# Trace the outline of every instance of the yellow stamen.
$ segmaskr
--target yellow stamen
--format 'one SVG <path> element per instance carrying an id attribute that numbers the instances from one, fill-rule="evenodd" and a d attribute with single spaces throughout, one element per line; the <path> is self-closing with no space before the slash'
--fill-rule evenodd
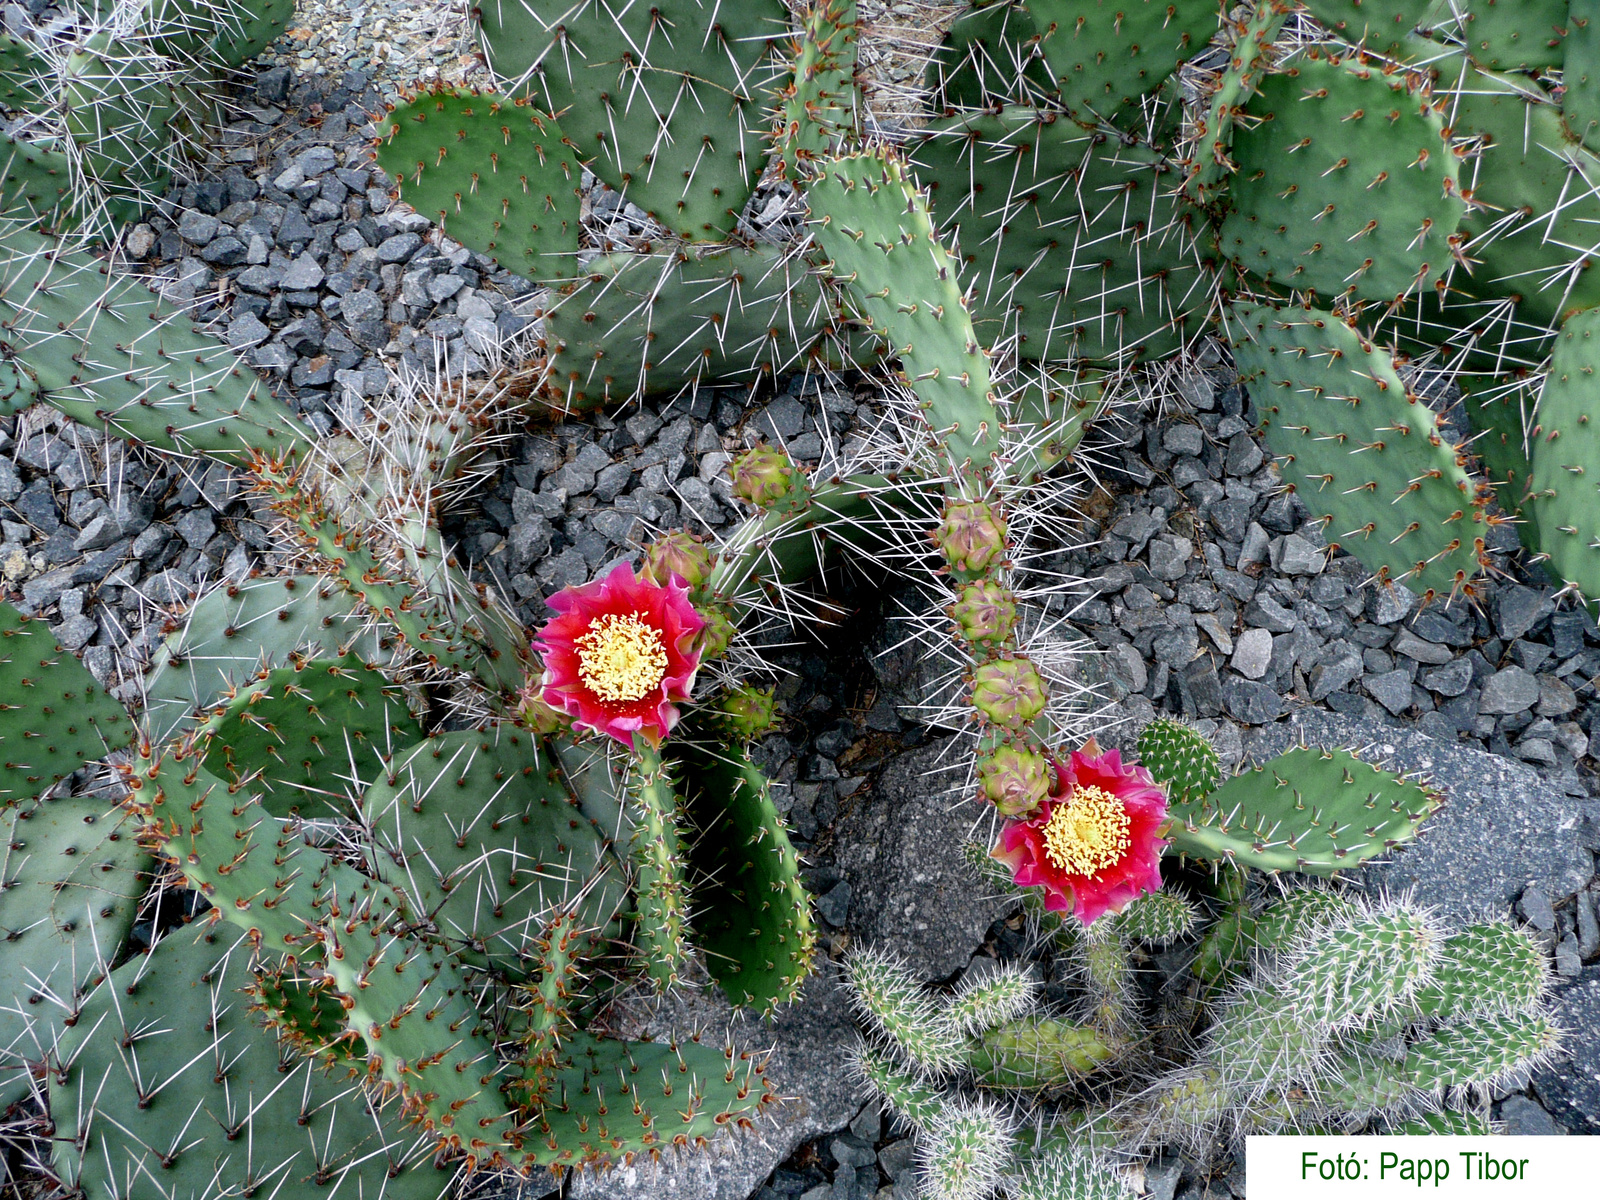
<path id="1" fill-rule="evenodd" d="M 630 615 L 603 614 L 592 623 L 588 632 L 576 639 L 580 680 L 602 700 L 612 702 L 635 701 L 645 696 L 660 684 L 667 671 L 668 658 L 660 632 L 641 618 L 643 614 L 636 612 Z"/>
<path id="2" fill-rule="evenodd" d="M 1130 845 L 1130 822 L 1125 807 L 1119 799 L 1099 786 L 1076 787 L 1065 800 L 1056 804 L 1043 829 L 1046 856 L 1056 866 L 1069 874 L 1091 876 L 1117 863 Z"/>

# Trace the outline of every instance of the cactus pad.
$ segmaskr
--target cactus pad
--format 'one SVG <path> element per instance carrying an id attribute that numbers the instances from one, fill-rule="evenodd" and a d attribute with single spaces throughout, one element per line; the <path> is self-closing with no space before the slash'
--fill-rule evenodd
<path id="1" fill-rule="evenodd" d="M 1528 934 L 1502 922 L 1470 926 L 1446 940 L 1434 978 L 1416 992 L 1415 1005 L 1426 1017 L 1448 1020 L 1463 1016 L 1533 1011 L 1549 985 L 1549 966 L 1543 950 Z"/>
<path id="2" fill-rule="evenodd" d="M 276 669 L 242 687 L 218 708 L 208 724 L 213 734 L 206 763 L 212 774 L 237 782 L 252 780 L 266 810 L 281 817 L 298 811 L 309 817 L 347 815 L 345 793 L 351 782 L 378 779 L 397 750 L 420 740 L 423 731 L 408 709 L 403 692 L 353 654 L 334 659 L 315 659 Z"/>
<path id="3" fill-rule="evenodd" d="M 610 255 L 591 261 L 586 278 L 561 290 L 544 313 L 544 350 L 549 368 L 542 393 L 547 404 L 565 412 L 580 412 L 656 392 L 671 392 L 727 376 L 777 372 L 813 348 L 826 325 L 820 289 L 802 264 L 788 262 L 779 247 L 729 248 L 702 255 Z"/>
<path id="4" fill-rule="evenodd" d="M 684 867 L 687 858 L 683 838 L 683 818 L 672 772 L 656 753 L 645 749 L 630 767 L 626 785 L 629 816 L 633 827 L 629 850 L 637 904 L 636 941 L 648 975 L 663 991 L 678 981 L 687 957 L 686 925 L 689 906 Z"/>
<path id="5" fill-rule="evenodd" d="M 69 161 L 63 153 L 16 140 L 8 135 L 0 139 L 0 214 L 26 222 L 52 226 L 62 222 L 62 206 L 71 204 L 73 199 Z M 11 412 L 26 406 L 9 400 L 5 404 Z M 7 368 L 15 369 L 12 363 L 7 362 Z"/>
<path id="6" fill-rule="evenodd" d="M 1171 891 L 1162 891 L 1138 895 L 1112 918 L 1112 927 L 1117 935 L 1130 941 L 1161 945 L 1183 936 L 1191 930 L 1197 919 L 1196 909 L 1186 898 Z"/>
<path id="7" fill-rule="evenodd" d="M 1314 310 L 1236 307 L 1235 358 L 1282 476 L 1324 526 L 1325 539 L 1355 555 L 1382 582 L 1400 582 L 1416 592 L 1454 599 L 1486 564 L 1485 495 L 1465 469 L 1464 451 L 1447 442 L 1435 414 L 1405 386 L 1388 355 L 1331 313 Z"/>
<path id="8" fill-rule="evenodd" d="M 781 124 L 774 148 L 780 171 L 789 178 L 805 178 L 802 166 L 833 155 L 851 146 L 857 139 L 861 118 L 858 108 L 860 97 L 855 78 L 859 29 L 856 0 L 816 0 L 807 12 L 792 79 L 778 95 Z"/>
<path id="9" fill-rule="evenodd" d="M 1117 1049 L 1091 1028 L 1063 1019 L 1029 1017 L 1012 1021 L 983 1033 L 968 1052 L 968 1064 L 981 1085 L 995 1088 L 1037 1090 L 1064 1086 L 1093 1073 L 1114 1056 Z"/>
<path id="10" fill-rule="evenodd" d="M 1023 0 L 1040 38 L 1039 48 L 1055 76 L 1063 105 L 1086 119 L 1109 116 L 1117 108 L 1157 88 L 1178 67 L 1206 46 L 1219 28 L 1223 10 L 1211 0 L 1129 0 L 1120 4 L 1086 4 L 1078 0 Z"/>
<path id="11" fill-rule="evenodd" d="M 810 972 L 815 936 L 809 895 L 799 879 L 799 860 L 771 798 L 771 784 L 745 753 L 734 757 L 690 751 L 685 754 L 684 791 L 686 820 L 695 833 L 689 859 L 696 880 L 693 892 L 695 941 L 703 949 L 708 969 L 734 1003 L 768 1009 L 794 998 Z"/>
<path id="12" fill-rule="evenodd" d="M 1593 606 L 1600 597 L 1600 468 L 1595 455 L 1600 446 L 1593 423 L 1593 380 L 1600 357 L 1600 309 L 1593 309 L 1571 316 L 1562 327 L 1539 400 L 1532 446 L 1531 477 L 1526 507 L 1538 526 L 1541 548 L 1548 557 L 1546 569 L 1559 580 L 1575 584 Z M 1596 468 L 1596 476 L 1586 474 L 1589 467 Z"/>
<path id="13" fill-rule="evenodd" d="M 63 1033 L 57 1055 L 61 1067 L 49 1072 L 51 1113 L 58 1134 L 51 1143 L 54 1166 L 67 1186 L 81 1186 L 91 1200 L 142 1200 L 263 1193 L 285 1200 L 309 1200 L 342 1183 L 353 1192 L 383 1178 L 382 1194 L 395 1200 L 436 1200 L 451 1180 L 402 1128 L 396 1110 L 375 1114 L 356 1082 L 322 1075 L 313 1060 L 282 1051 L 250 1015 L 251 947 L 225 925 L 218 934 L 176 929 L 151 952 L 121 965 L 91 996 L 80 1021 Z"/>
<path id="14" fill-rule="evenodd" d="M 484 731 L 440 734 L 400 753 L 361 799 L 361 819 L 373 832 L 373 872 L 404 894 L 413 910 L 427 914 L 443 939 L 467 962 L 490 966 L 512 978 L 525 978 L 535 937 L 555 907 L 567 907 L 587 935 L 607 929 L 623 902 L 623 878 L 603 836 L 575 805 L 549 753 L 526 731 L 502 723 Z"/>
<path id="15" fill-rule="evenodd" d="M 1532 1067 L 1543 1063 L 1559 1049 L 1562 1035 L 1543 1012 L 1469 1018 L 1444 1027 L 1411 1046 L 1397 1073 L 1411 1085 L 1427 1091 L 1478 1088 L 1489 1089 L 1524 1075 Z"/>
<path id="16" fill-rule="evenodd" d="M 185 718 L 211 708 L 231 689 L 242 687 L 262 669 L 286 666 L 293 652 L 317 652 L 337 658 L 353 652 L 365 663 L 384 662 L 392 652 L 392 644 L 356 612 L 356 601 L 347 591 L 318 576 L 259 578 L 219 586 L 197 601 L 180 628 L 167 636 L 155 653 L 145 683 L 145 732 L 158 745 L 174 733 Z"/>
<path id="17" fill-rule="evenodd" d="M 1474 60 L 1491 69 L 1545 68 L 1562 66 L 1568 29 L 1568 0 L 1458 0 L 1435 7 L 1440 23 L 1432 32 L 1443 32 L 1460 38 Z"/>
<path id="18" fill-rule="evenodd" d="M 1029 14 L 1011 0 L 968 7 L 951 23 L 939 47 L 930 56 L 923 82 L 935 110 L 982 109 L 995 104 L 1019 104 L 1052 98 L 1057 88 L 1050 68 L 1038 48 L 1040 38 Z"/>
<path id="19" fill-rule="evenodd" d="M 48 63 L 32 46 L 5 33 L 0 33 L 0 102 L 6 109 L 37 113 L 47 102 L 52 86 L 51 69 Z"/>
<path id="20" fill-rule="evenodd" d="M 1191 726 L 1166 718 L 1158 718 L 1141 729 L 1137 745 L 1141 763 L 1156 781 L 1165 786 L 1170 802 L 1199 803 L 1217 787 L 1221 780 L 1221 763 L 1215 748 L 1205 736 Z"/>
<path id="21" fill-rule="evenodd" d="M 1346 41 L 1361 44 L 1370 50 L 1382 54 L 1396 53 L 1436 0 L 1304 0 L 1306 7 L 1320 23 Z"/>
<path id="22" fill-rule="evenodd" d="M 0 706 L 0 808 L 35 796 L 85 765 L 128 743 L 133 729 L 121 704 L 107 694 L 74 655 L 60 647 L 45 621 L 27 618 L 10 605 L 0 602 L 0 695 L 6 699 Z"/>
<path id="23" fill-rule="evenodd" d="M 933 215 L 943 233 L 954 235 L 962 261 L 972 275 L 974 326 L 985 345 L 1015 344 L 1018 356 L 1031 360 L 1075 358 L 1117 362 L 1164 355 L 1181 347 L 1195 330 L 1208 292 L 1187 211 L 1174 198 L 1175 174 L 1159 153 L 1088 131 L 1048 109 L 1007 108 L 1000 111 L 962 114 L 931 123 L 911 152 L 921 178 L 928 182 Z"/>
<path id="24" fill-rule="evenodd" d="M 566 279 L 575 274 L 579 235 L 581 169 L 556 120 L 525 102 L 494 94 L 441 88 L 418 95 L 392 111 L 379 127 L 375 153 L 379 165 L 399 182 L 398 197 L 457 241 L 509 269 L 536 280 Z"/>
<path id="25" fill-rule="evenodd" d="M 976 337 L 960 280 L 960 265 L 937 235 L 925 195 L 918 190 L 904 161 L 891 151 L 884 149 L 829 160 L 807 190 L 814 234 L 833 278 L 847 287 L 854 306 L 871 329 L 886 341 L 933 429 L 939 430 L 953 464 L 986 469 L 998 443 L 1000 421 L 994 406 L 988 360 Z"/>
<path id="26" fill-rule="evenodd" d="M 1592 150 L 1600 146 L 1600 0 L 1570 0 L 1568 8 L 1568 35 L 1564 53 L 1562 113 L 1566 130 Z"/>
<path id="27" fill-rule="evenodd" d="M 46 402 L 85 424 L 168 451 L 204 454 L 231 464 L 247 463 L 256 452 L 282 458 L 295 454 L 317 438 L 225 344 L 199 331 L 187 315 L 157 298 L 136 275 L 108 276 L 106 263 L 87 253 L 63 249 L 50 239 L 12 225 L 0 237 L 9 270 L 0 285 L 0 348 L 32 370 Z"/>
<path id="28" fill-rule="evenodd" d="M 1232 152 L 1238 168 L 1230 188 L 1230 210 L 1218 231 L 1222 250 L 1242 269 L 1282 286 L 1315 292 L 1326 301 L 1345 294 L 1386 304 L 1437 283 L 1455 262 L 1453 241 L 1464 211 L 1456 156 L 1451 152 L 1443 119 L 1419 76 L 1385 76 L 1377 66 L 1314 56 L 1314 51 L 1292 60 L 1281 72 L 1265 78 L 1244 108 L 1248 119 L 1233 132 Z"/>
<path id="29" fill-rule="evenodd" d="M 61 1030 L 78 1019 L 86 996 L 118 958 L 128 936 L 153 863 L 140 847 L 123 814 L 94 796 L 68 797 L 17 805 L 0 813 L 0 935 L 6 946 L 0 962 L 0 1106 L 5 1107 L 29 1093 L 29 1065 L 45 1062 Z"/>
<path id="30" fill-rule="evenodd" d="M 557 114 L 579 157 L 602 179 L 677 235 L 690 240 L 719 240 L 732 232 L 763 166 L 764 106 L 783 66 L 775 51 L 788 26 L 788 14 L 780 0 L 747 0 L 732 6 L 708 0 L 666 0 L 618 7 L 601 0 L 546 2 L 497 0 L 478 9 L 484 46 L 495 72 L 508 80 L 534 68 L 534 86 L 546 110 Z"/>
<path id="31" fill-rule="evenodd" d="M 1224 860 L 1268 871 L 1295 870 L 1320 876 L 1351 868 L 1414 839 L 1422 825 L 1442 803 L 1440 795 L 1425 784 L 1413 781 L 1364 761 L 1345 750 L 1322 750 L 1300 747 L 1232 778 L 1199 803 L 1169 803 L 1170 827 L 1164 833 L 1176 851 L 1209 860 Z"/>

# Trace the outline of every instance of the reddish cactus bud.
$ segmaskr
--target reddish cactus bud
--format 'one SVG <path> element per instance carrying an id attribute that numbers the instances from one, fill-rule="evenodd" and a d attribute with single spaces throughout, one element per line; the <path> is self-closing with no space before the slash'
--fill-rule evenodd
<path id="1" fill-rule="evenodd" d="M 1055 775 L 1048 758 L 1030 749 L 1016 746 L 1001 746 L 981 755 L 978 760 L 978 777 L 983 796 L 995 805 L 1000 813 L 1009 817 L 1027 817 L 1048 797 Z"/>
<path id="2" fill-rule="evenodd" d="M 800 511 L 809 503 L 810 493 L 804 473 L 796 467 L 785 451 L 763 443 L 748 450 L 735 459 L 730 468 L 733 495 L 758 508 L 785 513 Z"/>
<path id="3" fill-rule="evenodd" d="M 958 625 L 960 636 L 969 644 L 998 646 L 1004 643 L 1015 629 L 1018 617 L 1016 596 L 1008 587 L 989 581 L 980 581 L 963 586 L 957 601 L 948 612 Z"/>
<path id="4" fill-rule="evenodd" d="M 1048 688 L 1034 665 L 1027 658 L 1019 657 L 982 664 L 975 670 L 971 696 L 972 705 L 993 724 L 1008 728 L 1021 728 L 1035 719 L 1044 709 L 1048 699 Z"/>
<path id="5" fill-rule="evenodd" d="M 956 501 L 947 505 L 943 518 L 932 537 L 952 569 L 962 574 L 983 574 L 1003 559 L 1006 540 L 1006 526 L 1003 516 L 986 501 Z"/>
<path id="6" fill-rule="evenodd" d="M 680 577 L 691 592 L 700 590 L 705 586 L 715 561 L 715 556 L 697 537 L 684 530 L 673 530 L 655 539 L 645 550 L 642 567 L 643 572 L 657 584 L 663 586 L 670 582 L 673 575 Z"/>

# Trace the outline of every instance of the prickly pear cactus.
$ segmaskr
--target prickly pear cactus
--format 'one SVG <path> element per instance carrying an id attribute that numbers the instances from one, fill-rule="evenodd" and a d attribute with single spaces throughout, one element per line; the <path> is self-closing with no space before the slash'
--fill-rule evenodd
<path id="1" fill-rule="evenodd" d="M 128 743 L 133 731 L 121 704 L 109 696 L 71 653 L 60 646 L 45 621 L 27 618 L 10 605 L 0 601 L 0 693 L 7 697 L 0 713 L 0 807 L 33 798 L 87 764 Z"/>
<path id="2" fill-rule="evenodd" d="M 1166 785 L 1169 803 L 1180 803 L 1200 800 L 1214 791 L 1221 780 L 1221 765 L 1216 750 L 1205 736 L 1190 726 L 1165 718 L 1159 718 L 1146 725 L 1139 735 L 1137 746 L 1141 763 L 1158 782 Z"/>
<path id="3" fill-rule="evenodd" d="M 1595 453 L 1600 450 L 1599 430 L 1594 427 L 1592 382 L 1600 349 L 1600 310 L 1593 309 L 1571 316 L 1562 328 L 1538 404 L 1536 437 L 1532 438 L 1527 507 L 1538 527 L 1540 547 L 1548 557 L 1548 569 L 1561 581 L 1574 584 L 1593 604 L 1600 593 L 1600 548 L 1597 544 L 1597 499 L 1600 495 L 1587 473 L 1589 465 L 1600 469 Z"/>

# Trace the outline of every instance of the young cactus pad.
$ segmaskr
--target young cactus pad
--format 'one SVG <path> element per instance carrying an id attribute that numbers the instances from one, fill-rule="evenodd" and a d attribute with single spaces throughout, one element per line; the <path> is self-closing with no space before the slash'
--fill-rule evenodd
<path id="1" fill-rule="evenodd" d="M 447 235 L 509 269 L 535 280 L 563 280 L 575 274 L 579 237 L 581 167 L 556 121 L 527 102 L 496 94 L 442 88 L 421 93 L 390 112 L 378 129 L 375 154 L 378 164 L 398 181 L 398 197 L 437 223 Z"/>
<path id="2" fill-rule="evenodd" d="M 1166 718 L 1158 718 L 1141 729 L 1137 744 L 1140 762 L 1158 783 L 1165 785 L 1170 802 L 1198 802 L 1215 790 L 1221 780 L 1221 763 L 1215 748 L 1205 736 L 1191 726 Z"/>
<path id="3" fill-rule="evenodd" d="M 1485 496 L 1466 470 L 1464 452 L 1448 442 L 1435 414 L 1410 391 L 1397 373 L 1392 358 L 1332 313 L 1313 309 L 1240 306 L 1233 310 L 1235 357 L 1281 474 L 1315 517 L 1323 521 L 1326 540 L 1352 553 L 1383 582 L 1401 582 L 1413 591 L 1450 599 L 1463 591 L 1487 563 Z"/>
<path id="4" fill-rule="evenodd" d="M 733 1002 L 768 1009 L 794 998 L 810 972 L 815 936 L 809 896 L 799 878 L 799 860 L 771 796 L 771 785 L 746 753 L 721 754 L 692 750 L 684 752 L 685 820 L 697 833 L 690 850 L 696 939 L 704 951 L 707 968 Z"/>
<path id="5" fill-rule="evenodd" d="M 1208 860 L 1224 860 L 1268 871 L 1294 870 L 1324 876 L 1353 867 L 1414 839 L 1422 825 L 1440 806 L 1443 798 L 1426 784 L 1408 779 L 1363 760 L 1346 750 L 1324 750 L 1300 747 L 1234 777 L 1200 801 L 1169 802 L 1170 825 L 1163 833 L 1175 851 Z"/>
<path id="6" fill-rule="evenodd" d="M 0 694 L 7 700 L 0 708 L 0 807 L 34 797 L 112 749 L 128 744 L 133 729 L 122 706 L 105 692 L 73 654 L 61 647 L 45 621 L 27 618 L 10 605 L 0 601 Z"/>
<path id="7" fill-rule="evenodd" d="M 1537 409 L 1538 428 L 1532 442 L 1531 476 L 1527 506 L 1538 526 L 1541 547 L 1548 556 L 1547 570 L 1562 581 L 1575 584 L 1585 597 L 1600 598 L 1600 445 L 1600 429 L 1595 429 L 1593 380 L 1600 353 L 1600 309 L 1593 309 L 1571 316 L 1562 327 Z M 1586 474 L 1591 465 L 1597 474 Z"/>

